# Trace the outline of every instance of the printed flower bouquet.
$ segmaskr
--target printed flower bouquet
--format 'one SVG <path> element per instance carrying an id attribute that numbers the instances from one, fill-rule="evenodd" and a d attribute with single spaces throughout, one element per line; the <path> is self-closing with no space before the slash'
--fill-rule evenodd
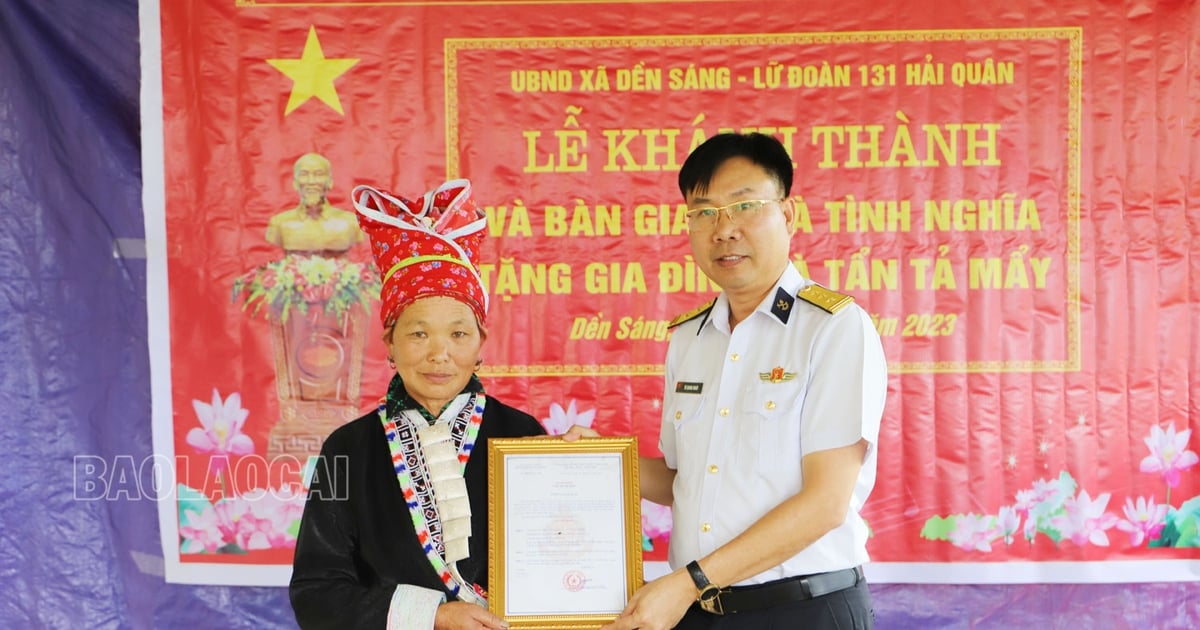
<path id="1" fill-rule="evenodd" d="M 379 295 L 380 281 L 373 267 L 341 258 L 290 254 L 279 260 L 267 263 L 237 278 L 232 286 L 231 301 L 244 300 L 243 309 L 255 306 L 252 315 L 257 315 L 266 306 L 264 317 L 286 323 L 290 314 L 297 312 L 307 314 L 310 308 L 323 307 L 326 314 L 339 319 L 356 303 L 368 309 L 371 301 Z"/>

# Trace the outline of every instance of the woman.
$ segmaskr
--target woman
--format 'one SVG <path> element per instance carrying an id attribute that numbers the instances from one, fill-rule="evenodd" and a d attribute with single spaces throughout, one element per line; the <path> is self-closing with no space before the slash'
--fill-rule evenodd
<path id="1" fill-rule="evenodd" d="M 469 182 L 455 179 L 413 202 L 361 185 L 352 194 L 361 227 L 368 236 L 383 280 L 381 312 L 389 360 L 396 372 L 378 409 L 335 430 L 323 445 L 298 534 L 289 598 L 302 628 L 393 628 L 414 629 L 505 628 L 503 620 L 486 610 L 488 540 L 487 439 L 545 434 L 535 418 L 487 396 L 474 372 L 481 363 L 480 350 L 486 338 L 487 297 L 475 265 L 487 218 L 471 201 Z"/>

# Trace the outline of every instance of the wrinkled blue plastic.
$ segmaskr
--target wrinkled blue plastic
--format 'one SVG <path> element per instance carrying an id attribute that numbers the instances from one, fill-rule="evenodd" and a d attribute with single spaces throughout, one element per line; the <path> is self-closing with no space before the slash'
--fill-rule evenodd
<path id="1" fill-rule="evenodd" d="M 3 0 L 0 4 L 0 406 L 0 450 L 6 462 L 0 478 L 0 628 L 294 628 L 285 589 L 165 584 L 155 505 L 150 500 L 86 501 L 75 498 L 75 457 L 93 454 L 111 462 L 122 456 L 141 463 L 151 452 L 144 259 L 114 256 L 114 238 L 141 239 L 143 231 L 140 196 L 138 17 L 135 0 Z M 1160 584 L 970 586 L 874 585 L 879 628 L 1189 628 L 1200 618 L 1200 583 Z M 139 482 L 150 484 L 146 470 Z"/>

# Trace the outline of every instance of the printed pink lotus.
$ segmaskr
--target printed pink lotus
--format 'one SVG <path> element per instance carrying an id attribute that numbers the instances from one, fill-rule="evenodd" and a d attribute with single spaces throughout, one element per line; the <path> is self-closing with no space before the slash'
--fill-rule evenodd
<path id="1" fill-rule="evenodd" d="M 1139 471 L 1160 476 L 1167 484 L 1165 500 L 1160 504 L 1151 496 L 1127 497 L 1124 506 L 1124 519 L 1107 511 L 1111 493 L 1100 493 L 1093 499 L 1089 493 L 1081 488 L 1068 471 L 1061 471 L 1057 478 L 1037 479 L 1029 487 L 1016 491 L 1012 506 L 1002 506 L 996 515 L 968 513 L 931 516 L 923 526 L 919 535 L 926 540 L 949 542 L 966 551 L 991 552 L 993 541 L 1001 537 L 1009 547 L 1014 544 L 1018 528 L 1031 548 L 1040 534 L 1050 539 L 1056 548 L 1067 539 L 1077 545 L 1110 546 L 1107 530 L 1115 528 L 1128 534 L 1131 547 L 1200 547 L 1200 496 L 1191 497 L 1175 508 L 1171 502 L 1171 491 L 1182 483 L 1182 474 L 1200 462 L 1200 456 L 1187 448 L 1192 429 L 1176 432 L 1174 424 L 1165 428 L 1154 424 L 1144 441 L 1151 453 L 1140 462 Z"/>
<path id="2" fill-rule="evenodd" d="M 1142 472 L 1161 475 L 1170 489 L 1178 486 L 1181 472 L 1195 466 L 1200 460 L 1196 453 L 1187 449 L 1187 443 L 1191 434 L 1191 428 L 1177 433 L 1173 424 L 1164 431 L 1159 425 L 1151 426 L 1151 434 L 1143 440 L 1151 454 L 1143 459 L 1139 467 Z"/>
<path id="3" fill-rule="evenodd" d="M 200 491 L 180 485 L 180 553 L 244 553 L 252 550 L 294 548 L 305 501 L 305 494 L 286 484 L 277 489 L 259 488 L 241 495 L 222 499 L 213 504 Z"/>
<path id="4" fill-rule="evenodd" d="M 246 455 L 254 452 L 253 440 L 241 432 L 249 411 L 241 407 L 240 393 L 234 392 L 223 401 L 214 387 L 211 405 L 195 399 L 191 402 L 202 427 L 190 429 L 185 441 L 199 452 L 211 454 L 214 458 L 213 469 L 219 474 L 228 464 L 227 458 L 231 455 Z"/>
<path id="5" fill-rule="evenodd" d="M 670 533 L 672 526 L 672 516 L 670 508 L 642 498 L 641 503 L 641 511 L 643 532 L 649 539 L 655 539 Z"/>
<path id="6" fill-rule="evenodd" d="M 1127 498 L 1124 508 L 1125 519 L 1116 524 L 1116 528 L 1129 534 L 1131 546 L 1139 546 L 1147 540 L 1153 540 L 1158 538 L 1166 524 L 1165 520 L 1168 513 L 1169 505 L 1156 505 L 1153 498 L 1138 497 L 1136 504 L 1132 498 Z"/>
<path id="7" fill-rule="evenodd" d="M 1081 490 L 1077 496 L 1066 500 L 1064 506 L 1065 513 L 1054 518 L 1052 522 L 1064 537 L 1068 537 L 1077 545 L 1091 544 L 1098 546 L 1109 546 L 1109 540 L 1105 531 L 1117 525 L 1117 517 L 1105 512 L 1111 493 L 1102 493 L 1093 500 L 1085 490 Z"/>
<path id="8" fill-rule="evenodd" d="M 556 402 L 550 404 L 549 417 L 541 419 L 542 424 L 550 435 L 560 435 L 564 433 L 573 425 L 578 425 L 590 428 L 597 414 L 597 409 L 582 411 L 577 410 L 575 399 L 571 399 L 566 409 Z"/>

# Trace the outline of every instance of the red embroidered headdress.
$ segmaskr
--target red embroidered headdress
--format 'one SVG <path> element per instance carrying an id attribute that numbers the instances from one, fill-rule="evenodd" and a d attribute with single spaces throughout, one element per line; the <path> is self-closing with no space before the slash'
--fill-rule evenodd
<path id="1" fill-rule="evenodd" d="M 472 309 L 481 324 L 485 322 L 488 300 L 478 269 L 479 250 L 486 225 L 486 216 L 470 197 L 470 183 L 465 178 L 446 182 L 414 202 L 367 185 L 356 186 L 351 195 L 353 204 L 359 215 L 359 224 L 370 240 L 376 264 L 382 277 L 381 314 L 384 328 L 391 326 L 405 307 L 418 299 L 435 296 L 447 296 L 461 301 Z"/>

